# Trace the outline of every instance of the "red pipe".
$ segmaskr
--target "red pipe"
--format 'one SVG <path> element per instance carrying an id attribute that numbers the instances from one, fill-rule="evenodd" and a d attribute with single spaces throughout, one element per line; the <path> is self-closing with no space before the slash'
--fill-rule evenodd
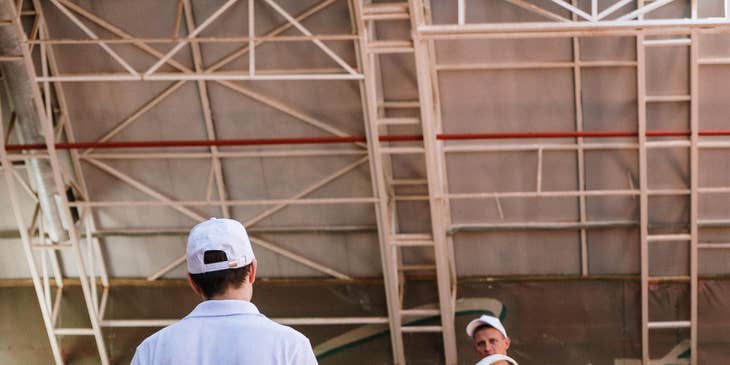
<path id="1" fill-rule="evenodd" d="M 366 142 L 366 137 L 349 136 L 347 137 L 318 137 L 296 138 L 244 139 L 210 140 L 185 140 L 151 141 L 91 142 L 67 143 L 57 143 L 54 148 L 63 150 L 78 149 L 144 148 L 163 147 L 194 147 L 227 146 L 276 145 L 321 144 Z M 523 132 L 501 133 L 449 134 L 437 134 L 436 139 L 441 140 L 468 140 L 491 139 L 524 139 L 547 138 L 575 138 L 579 137 L 598 138 L 636 137 L 639 132 L 627 131 L 570 131 L 568 132 Z M 422 141 L 422 135 L 388 135 L 379 137 L 379 141 L 385 142 Z M 657 137 L 690 136 L 690 131 L 653 130 L 645 132 L 647 137 Z M 10 144 L 5 146 L 6 151 L 37 150 L 47 149 L 45 144 Z M 704 130 L 699 132 L 699 136 L 730 136 L 730 130 Z"/>
<path id="2" fill-rule="evenodd" d="M 522 139 L 545 138 L 591 137 L 629 137 L 636 136 L 638 132 L 624 131 L 576 131 L 572 132 L 518 132 L 496 133 L 461 134 L 437 134 L 437 139 L 444 140 L 461 140 L 484 139 Z"/>

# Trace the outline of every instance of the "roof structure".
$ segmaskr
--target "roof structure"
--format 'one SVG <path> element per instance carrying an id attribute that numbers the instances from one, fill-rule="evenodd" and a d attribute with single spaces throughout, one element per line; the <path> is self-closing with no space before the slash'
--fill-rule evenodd
<path id="1" fill-rule="evenodd" d="M 259 263 L 259 276 L 270 278 L 383 278 L 388 317 L 288 318 L 290 324 L 388 324 L 394 363 L 405 363 L 403 333 L 440 332 L 445 364 L 457 364 L 454 321 L 459 277 L 559 275 L 592 279 L 607 275 L 640 275 L 643 363 L 648 363 L 650 329 L 689 328 L 690 349 L 697 348 L 697 281 L 699 275 L 730 274 L 728 237 L 730 222 L 729 128 L 730 28 L 728 1 L 666 0 L 523 0 L 471 1 L 265 0 L 167 1 L 0 0 L 0 60 L 3 77 L 0 221 L 7 252 L 0 267 L 0 278 L 32 277 L 56 363 L 62 363 L 57 335 L 94 336 L 102 364 L 108 363 L 103 327 L 165 325 L 166 320 L 105 320 L 106 293 L 112 278 L 184 278 L 184 236 L 195 223 L 213 216 L 237 218 L 249 229 Z M 661 281 L 684 282 L 691 287 L 692 306 L 687 320 L 651 322 L 648 285 Z M 80 278 L 91 328 L 57 328 L 51 285 L 62 287 L 64 277 Z M 432 279 L 439 305 L 427 308 L 403 306 L 407 281 L 414 277 Z M 414 318 L 440 317 L 438 325 L 412 325 Z"/>

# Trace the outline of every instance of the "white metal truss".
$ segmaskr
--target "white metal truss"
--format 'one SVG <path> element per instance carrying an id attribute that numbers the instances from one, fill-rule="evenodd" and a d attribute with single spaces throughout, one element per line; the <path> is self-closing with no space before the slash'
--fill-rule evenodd
<path id="1" fill-rule="evenodd" d="M 507 0 L 513 4 L 540 14 L 557 22 L 539 23 L 466 24 L 464 20 L 466 2 L 458 1 L 458 24 L 420 25 L 418 29 L 423 38 L 439 40 L 464 39 L 573 37 L 574 60 L 570 63 L 516 63 L 437 65 L 436 70 L 475 70 L 573 67 L 575 71 L 576 121 L 576 145 L 556 144 L 445 147 L 445 152 L 475 152 L 536 151 L 540 162 L 545 150 L 578 150 L 579 190 L 542 192 L 540 183 L 543 172 L 538 162 L 536 192 L 448 194 L 451 199 L 495 198 L 509 198 L 555 196 L 576 196 L 580 198 L 581 224 L 570 226 L 581 230 L 581 275 L 587 275 L 585 235 L 585 196 L 631 195 L 640 197 L 640 222 L 642 363 L 647 364 L 651 361 L 649 349 L 650 334 L 657 330 L 688 328 L 691 353 L 690 364 L 697 364 L 697 312 L 698 248 L 729 248 L 730 244 L 698 244 L 700 221 L 698 215 L 698 194 L 726 191 L 722 188 L 703 188 L 699 186 L 699 155 L 701 148 L 728 148 L 725 142 L 701 142 L 699 132 L 698 77 L 700 64 L 716 64 L 710 59 L 703 60 L 699 56 L 699 36 L 702 31 L 727 31 L 730 20 L 725 3 L 723 18 L 698 19 L 698 1 L 692 1 L 690 5 L 691 18 L 650 20 L 644 19 L 650 12 L 674 1 L 635 2 L 636 9 L 614 20 L 604 20 L 621 8 L 634 1 L 622 0 L 598 13 L 597 2 L 592 2 L 590 15 L 575 7 L 575 1 L 571 4 L 558 0 L 553 2 L 570 11 L 571 21 L 534 4 Z M 583 143 L 580 97 L 581 83 L 579 68 L 593 66 L 580 61 L 578 36 L 598 36 L 603 35 L 636 35 L 637 62 L 596 62 L 595 66 L 632 66 L 637 68 L 638 121 L 638 143 Z M 638 189 L 593 191 L 584 191 L 582 151 L 599 150 L 638 149 L 640 177 Z M 646 94 L 646 47 L 690 47 L 690 95 L 656 96 Z M 690 132 L 687 141 L 648 141 L 646 123 L 646 104 L 653 102 L 690 102 Z M 657 189 L 649 187 L 647 153 L 650 149 L 665 149 L 670 148 L 689 148 L 689 189 Z M 674 321 L 651 321 L 649 301 L 649 284 L 665 281 L 682 281 L 690 285 L 690 318 Z M 666 234 L 651 234 L 649 220 L 649 197 L 684 195 L 690 198 L 688 232 Z M 689 254 L 688 276 L 651 276 L 649 247 L 664 242 L 687 242 Z M 647 35 L 673 35 L 668 39 L 647 39 Z M 536 224 L 542 228 L 558 227 L 560 223 L 552 224 Z M 727 64 L 719 59 L 717 64 Z"/>
<path id="2" fill-rule="evenodd" d="M 70 149 L 74 172 L 65 171 L 60 165 L 56 146 L 62 133 L 69 143 L 75 143 L 72 124 L 69 120 L 63 90 L 58 83 L 73 81 L 108 81 L 121 78 L 101 75 L 80 78 L 61 76 L 56 65 L 52 46 L 62 44 L 50 39 L 40 1 L 35 1 L 33 40 L 24 40 L 25 47 L 23 56 L 3 57 L 2 62 L 23 62 L 34 79 L 37 93 L 35 100 L 42 118 L 47 152 L 33 152 L 16 155 L 6 153 L 5 143 L 2 144 L 2 165 L 37 294 L 56 364 L 63 364 L 57 336 L 94 335 L 102 364 L 109 362 L 102 336 L 102 327 L 133 327 L 162 326 L 172 323 L 176 319 L 152 319 L 146 320 L 124 319 L 104 319 L 109 290 L 107 275 L 95 235 L 96 229 L 91 212 L 96 207 L 122 207 L 156 205 L 168 206 L 197 221 L 206 219 L 191 209 L 197 206 L 220 206 L 223 215 L 227 217 L 230 206 L 245 205 L 270 206 L 265 211 L 244 223 L 250 226 L 292 204 L 372 204 L 375 200 L 369 197 L 335 198 L 305 198 L 310 194 L 353 170 L 368 161 L 364 142 L 353 142 L 355 149 L 242 152 L 220 153 L 213 144 L 208 153 L 178 154 L 136 154 L 132 153 L 106 154 L 95 152 L 93 147 L 81 151 Z M 197 81 L 208 139 L 216 139 L 211 119 L 205 80 L 211 80 L 239 94 L 267 105 L 296 119 L 339 137 L 349 137 L 346 133 L 281 101 L 258 93 L 227 80 L 254 79 L 293 80 L 314 79 L 327 80 L 340 78 L 328 76 L 331 70 L 300 70 L 293 73 L 288 70 L 262 70 L 257 73 L 252 66 L 244 79 L 234 75 L 215 76 L 214 72 L 235 58 L 250 51 L 253 66 L 255 48 L 266 41 L 312 41 L 350 73 L 345 79 L 361 79 L 350 66 L 301 25 L 301 21 L 328 7 L 335 0 L 324 0 L 294 17 L 272 1 L 267 2 L 287 19 L 287 23 L 262 36 L 256 37 L 249 36 L 248 45 L 222 59 L 207 70 L 202 70 L 197 40 L 192 36 L 177 45 L 192 45 L 195 70 L 191 70 L 171 59 L 174 49 L 163 55 L 147 44 L 70 1 L 60 0 L 52 2 L 94 41 L 99 38 L 75 16 L 76 13 L 160 60 L 143 74 L 133 69 L 102 40 L 95 42 L 134 76 L 155 78 L 155 70 L 165 62 L 181 70 L 179 81 L 135 111 L 102 137 L 99 142 L 104 143 L 136 121 L 141 116 L 172 94 L 188 80 Z M 353 162 L 307 187 L 288 199 L 230 200 L 226 198 L 219 163 L 221 158 L 279 157 L 290 156 L 316 157 L 328 155 L 360 157 Z M 51 243 L 46 239 L 41 222 L 29 229 L 23 220 L 16 196 L 18 183 L 32 194 L 32 189 L 17 175 L 11 161 L 25 161 L 28 157 L 50 159 L 65 220 L 71 223 L 70 208 L 77 208 L 84 213 L 77 226 L 70 224 L 68 230 L 72 240 Z M 104 159 L 146 159 L 150 158 L 203 158 L 212 160 L 211 177 L 206 201 L 176 201 L 103 162 Z M 55 320 L 59 314 L 63 282 L 55 255 L 61 249 L 71 249 L 78 260 L 71 266 L 78 271 L 92 328 L 58 328 Z M 152 201 L 95 202 L 88 197 L 81 165 L 82 160 L 152 197 Z M 350 276 L 292 252 L 271 241 L 251 236 L 255 244 L 313 269 L 340 279 L 351 280 Z M 276 318 L 279 322 L 292 325 L 319 325 L 384 323 L 389 320 L 384 317 L 321 317 L 317 318 Z M 182 2 L 180 17 L 184 16 L 189 29 L 201 30 L 235 1 L 230 1 L 196 28 L 189 1 Z M 65 199 L 64 180 L 77 185 L 82 201 L 70 202 Z M 149 276 L 148 280 L 155 280 L 185 261 L 177 259 Z M 38 46 L 41 57 L 41 70 L 33 70 L 30 49 Z M 303 37 L 276 36 L 294 26 L 307 35 Z M 52 304 L 49 275 L 55 276 L 57 284 L 55 300 Z M 322 39 L 355 40 L 353 35 L 321 36 Z M 18 14 L 7 25 L 16 27 L 23 36 Z M 61 109 L 57 121 L 51 110 L 54 105 Z M 100 299 L 96 284 L 99 279 L 103 289 Z M 214 184 L 219 196 L 216 200 L 211 194 Z M 35 260 L 40 257 L 42 268 L 36 268 Z M 48 258 L 50 258 L 53 273 L 48 272 Z M 86 42 L 72 39 L 71 44 Z M 33 243 L 34 232 L 38 243 Z"/>
<path id="3" fill-rule="evenodd" d="M 621 227 L 639 223 L 641 234 L 642 359 L 649 363 L 649 335 L 657 329 L 690 328 L 691 364 L 697 364 L 697 249 L 729 249 L 730 243 L 698 242 L 698 230 L 707 223 L 698 217 L 698 195 L 728 193 L 729 187 L 699 187 L 699 155 L 703 149 L 730 149 L 730 143 L 703 140 L 699 133 L 698 98 L 698 70 L 705 65 L 730 64 L 730 59 L 700 58 L 698 37 L 705 33 L 730 31 L 726 1 L 724 18 L 698 18 L 698 0 L 693 0 L 689 19 L 646 19 L 673 0 L 650 1 L 618 0 L 602 10 L 594 0 L 589 8 L 579 8 L 578 1 L 552 0 L 541 6 L 526 0 L 500 0 L 544 17 L 546 22 L 522 23 L 468 23 L 469 1 L 455 0 L 456 24 L 431 24 L 429 1 L 373 2 L 366 0 L 349 0 L 356 34 L 314 35 L 302 22 L 338 0 L 323 0 L 299 14 L 293 14 L 273 0 L 249 1 L 248 35 L 232 37 L 203 37 L 199 34 L 237 2 L 226 1 L 206 19 L 195 19 L 190 0 L 180 0 L 175 37 L 165 38 L 139 38 L 70 0 L 52 0 L 52 4 L 86 35 L 85 39 L 52 39 L 44 19 L 40 0 L 33 0 L 35 25 L 26 37 L 19 24 L 19 15 L 0 26 L 13 26 L 27 38 L 23 55 L 0 55 L 0 62 L 24 62 L 37 82 L 34 96 L 42 121 L 47 152 L 7 153 L 3 135 L 0 160 L 55 362 L 62 364 L 57 335 L 94 335 L 102 364 L 109 362 L 101 332 L 103 327 L 156 327 L 173 323 L 175 319 L 106 319 L 109 282 L 99 247 L 93 209 L 150 206 L 165 206 L 196 221 L 206 218 L 194 209 L 203 206 L 217 207 L 223 216 L 230 216 L 231 207 L 249 205 L 268 206 L 264 212 L 244 223 L 250 227 L 288 206 L 300 204 L 373 204 L 375 208 L 389 317 L 303 318 L 277 318 L 282 323 L 296 325 L 389 323 L 394 363 L 406 364 L 403 333 L 430 332 L 442 333 L 445 364 L 457 363 L 454 309 L 456 282 L 452 235 L 456 231 L 476 228 L 499 229 L 579 229 L 581 256 L 580 275 L 589 276 L 586 230 L 595 227 Z M 324 120 L 233 81 L 248 80 L 359 80 L 368 138 L 351 140 L 346 150 L 317 149 L 289 151 L 225 152 L 210 144 L 205 152 L 105 153 L 93 147 L 71 149 L 72 173 L 63 169 L 55 144 L 61 142 L 76 143 L 62 82 L 176 81 L 120 121 L 96 142 L 106 143 L 139 120 L 141 116 L 175 94 L 187 82 L 196 82 L 207 139 L 217 139 L 207 88 L 211 82 L 272 108 L 338 138 L 354 137 Z M 569 69 L 573 71 L 576 114 L 574 143 L 444 145 L 437 74 L 458 71 L 503 69 Z M 351 155 L 354 160 L 285 199 L 232 200 L 228 195 L 220 161 L 232 158 Z M 584 140 L 581 100 L 581 70 L 593 67 L 636 67 L 639 133 L 636 142 L 592 142 Z M 532 151 L 538 159 L 534 191 L 458 193 L 449 192 L 445 161 L 447 154 Z M 572 38 L 573 58 L 570 62 L 439 63 L 434 54 L 434 41 L 456 39 L 536 38 L 557 37 Z M 450 200 L 493 199 L 501 213 L 500 199 L 517 199 L 535 197 L 577 197 L 581 219 L 574 223 L 556 222 L 492 223 L 470 227 L 451 224 Z M 82 219 L 68 227 L 70 239 L 66 242 L 48 242 L 41 220 L 25 223 L 18 200 L 19 188 L 32 194 L 11 163 L 31 158 L 47 158 L 53 166 L 54 184 L 66 222 L 71 222 L 71 208 L 80 210 Z M 211 160 L 206 200 L 177 200 L 112 167 L 106 160 L 201 159 Z M 690 47 L 690 94 L 668 96 L 645 95 L 646 48 L 651 47 Z M 639 186 L 612 190 L 586 190 L 584 151 L 627 150 L 639 152 Z M 265 70 L 256 58 L 256 48 L 265 42 L 312 42 L 338 66 L 324 69 Z M 91 328 L 60 328 L 56 326 L 63 281 L 55 252 L 69 249 L 76 261 Z M 666 102 L 690 102 L 690 133 L 687 139 L 658 142 L 646 137 L 646 104 Z M 690 150 L 690 183 L 688 188 L 656 189 L 648 186 L 647 152 L 653 149 L 674 149 Z M 681 280 L 690 284 L 691 311 L 689 320 L 666 322 L 650 321 L 648 295 L 651 282 Z M 379 56 L 398 53 L 413 57 L 419 100 L 385 100 Z M 69 44 L 99 47 L 124 70 L 83 74 L 62 74 L 56 65 L 54 48 Z M 649 199 L 653 196 L 690 196 L 690 224 L 687 232 L 657 235 L 650 232 Z M 630 61 L 581 61 L 579 36 L 627 35 L 637 38 L 637 59 Z M 688 241 L 691 258 L 687 277 L 651 277 L 648 247 L 669 241 Z M 146 201 L 96 201 L 88 194 L 81 161 L 108 174 L 149 197 Z M 578 189 L 548 192 L 542 189 L 544 155 L 556 151 L 577 151 Z M 586 197 L 633 196 L 640 198 L 640 221 L 587 221 Z M 312 193 L 369 162 L 374 197 L 307 198 Z M 405 308 L 402 302 L 409 270 L 433 272 L 437 282 L 439 307 L 432 310 Z M 428 232 L 400 233 L 396 202 L 418 199 L 428 203 L 432 229 Z M 328 276 L 348 280 L 352 276 L 251 234 L 254 243 Z M 422 157 L 428 174 L 423 179 L 399 180 L 393 176 L 392 156 L 411 155 Z M 205 69 L 199 44 L 207 42 L 239 42 L 245 45 Z M 254 6 L 268 6 L 287 21 L 262 36 L 254 34 Z M 404 145 L 382 140 L 393 125 L 413 125 L 421 128 L 423 140 Z M 145 69 L 136 69 L 112 48 L 113 44 L 128 44 L 155 58 Z M 377 39 L 376 25 L 393 21 L 409 22 L 411 39 Z M 351 66 L 323 42 L 346 41 L 354 43 L 359 67 Z M 403 249 L 433 250 L 435 262 L 403 264 Z M 428 185 L 427 195 L 399 196 L 396 187 L 403 184 Z M 156 280 L 184 262 L 184 255 L 150 273 L 148 280 Z M 174 60 L 173 55 L 190 45 L 194 62 L 192 69 Z M 395 107 L 419 110 L 419 118 L 393 118 L 387 112 Z M 439 315 L 441 322 L 438 326 L 408 326 L 410 319 Z M 248 55 L 248 69 L 220 71 L 234 59 Z M 66 183 L 74 184 L 82 199 L 72 203 L 65 197 Z M 30 50 L 37 46 L 41 58 L 40 69 L 34 69 Z M 89 22 L 117 38 L 102 39 L 88 26 Z M 149 45 L 153 42 L 174 45 L 166 54 Z M 647 39 L 654 35 L 690 36 L 686 38 Z M 181 23 L 191 31 L 185 37 L 177 37 Z M 56 282 L 55 301 L 51 293 L 51 278 Z M 281 35 L 292 28 L 302 35 Z M 164 65 L 174 68 L 174 72 L 160 72 Z"/>

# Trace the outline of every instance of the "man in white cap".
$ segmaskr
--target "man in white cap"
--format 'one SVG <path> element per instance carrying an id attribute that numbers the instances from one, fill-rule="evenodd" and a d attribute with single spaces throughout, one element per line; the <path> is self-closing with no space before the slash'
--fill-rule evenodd
<path id="1" fill-rule="evenodd" d="M 467 334 L 473 339 L 474 347 L 481 358 L 497 354 L 502 355 L 506 355 L 511 341 L 504 327 L 499 319 L 493 316 L 487 315 L 482 316 L 469 322 L 466 328 Z M 494 364 L 503 364 L 507 365 L 507 362 L 502 361 Z"/>
<path id="2" fill-rule="evenodd" d="M 303 365 L 317 364 L 310 342 L 305 336 L 293 329 L 276 323 L 261 314 L 251 300 L 257 265 L 248 236 L 243 226 L 236 220 L 212 218 L 195 226 L 190 233 L 187 244 L 187 255 L 188 281 L 193 291 L 204 299 L 192 312 L 180 321 L 159 331 L 146 339 L 139 345 L 132 361 L 132 365 L 176 365 L 180 364 L 201 365 L 227 364 L 278 365 L 290 364 Z"/>

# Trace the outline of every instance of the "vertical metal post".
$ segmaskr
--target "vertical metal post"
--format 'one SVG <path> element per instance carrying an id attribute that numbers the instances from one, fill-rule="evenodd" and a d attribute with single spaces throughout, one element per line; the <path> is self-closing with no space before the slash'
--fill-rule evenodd
<path id="1" fill-rule="evenodd" d="M 573 69 L 574 85 L 575 111 L 575 119 L 576 131 L 582 132 L 584 123 L 583 116 L 582 93 L 582 77 L 580 49 L 580 42 L 579 38 L 574 36 L 572 39 L 573 53 Z M 589 272 L 588 266 L 587 239 L 587 234 L 586 230 L 583 226 L 586 222 L 586 196 L 582 194 L 578 197 L 579 201 L 579 217 L 582 227 L 580 231 L 581 271 L 581 276 L 587 276 Z M 577 144 L 578 182 L 578 191 L 585 191 L 585 167 L 583 143 L 583 137 L 576 137 Z M 577 20 L 577 16 L 573 13 L 572 18 L 573 22 Z M 593 7 L 595 13 L 597 6 L 594 2 Z M 577 0 L 573 0 L 573 5 L 576 6 Z"/>
<path id="2" fill-rule="evenodd" d="M 699 202 L 698 198 L 699 180 L 699 77 L 699 36 L 697 30 L 693 30 L 691 34 L 690 57 L 690 98 L 691 102 L 690 127 L 691 131 L 690 152 L 690 172 L 691 176 L 690 187 L 690 289 L 691 300 L 690 311 L 690 348 L 691 354 L 690 365 L 698 365 L 698 248 L 698 230 Z"/>
<path id="3" fill-rule="evenodd" d="M 254 0 L 248 0 L 248 26 L 249 44 L 248 48 L 249 54 L 249 74 L 252 78 L 255 74 L 255 50 L 256 46 L 255 39 L 255 13 Z"/>
<path id="4" fill-rule="evenodd" d="M 649 336 L 648 321 L 649 323 L 648 296 L 649 255 L 648 230 L 648 187 L 647 164 L 646 133 L 646 79 L 645 74 L 646 65 L 644 41 L 645 37 L 643 33 L 638 33 L 636 39 L 637 63 L 637 96 L 638 106 L 638 150 L 640 201 L 640 248 L 641 276 L 641 323 L 642 345 L 642 363 L 648 365 L 649 361 Z"/>
<path id="5" fill-rule="evenodd" d="M 457 12 L 458 14 L 458 24 L 460 25 L 464 25 L 465 23 L 465 19 L 466 7 L 465 0 L 458 0 L 457 6 L 458 6 Z"/>

